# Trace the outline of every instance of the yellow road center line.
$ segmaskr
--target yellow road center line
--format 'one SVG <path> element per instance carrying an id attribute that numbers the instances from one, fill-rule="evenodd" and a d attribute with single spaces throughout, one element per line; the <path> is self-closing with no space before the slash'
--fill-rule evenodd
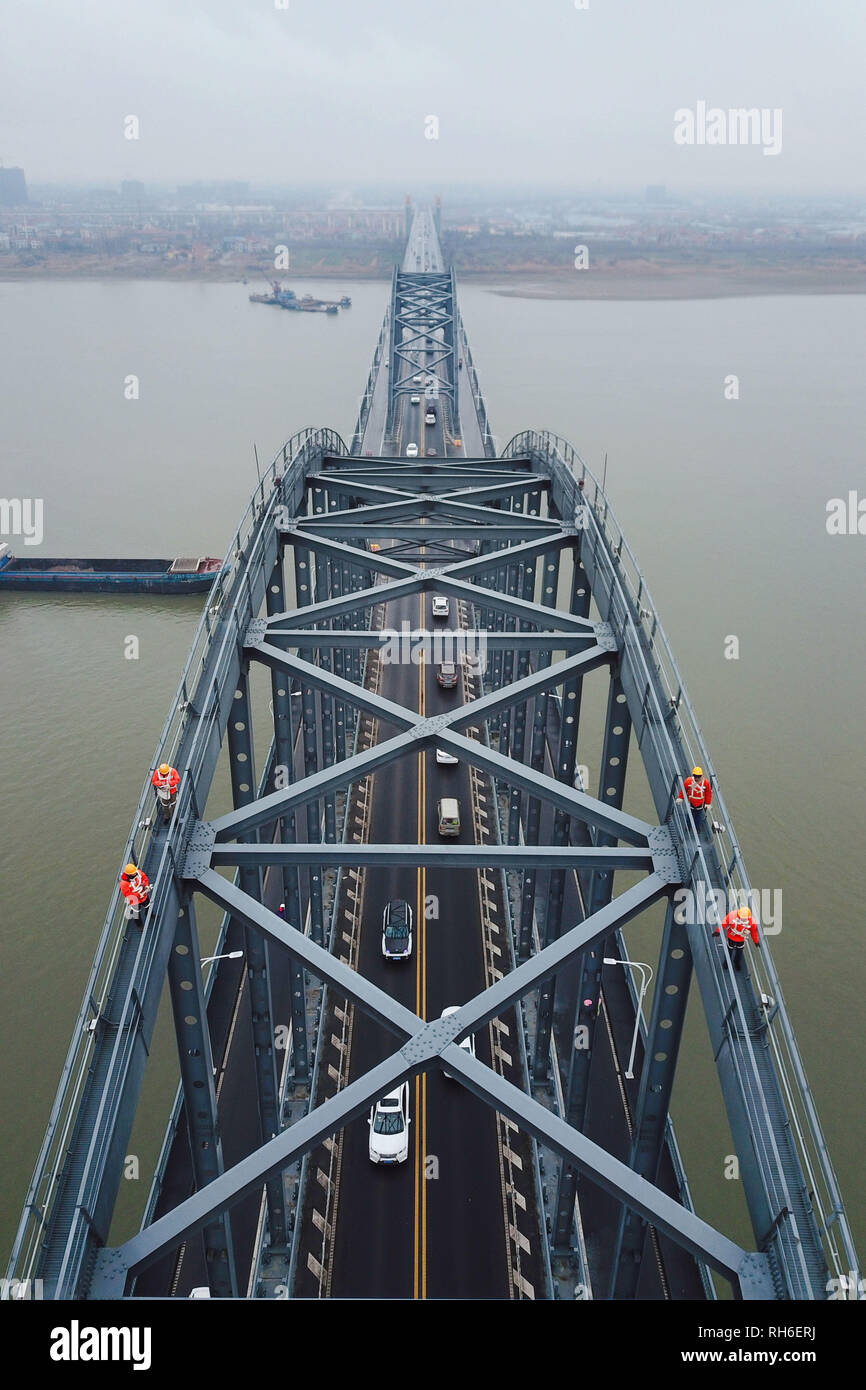
<path id="1" fill-rule="evenodd" d="M 413 1298 L 417 1299 L 425 1297 L 425 1249 L 426 1245 L 424 1175 L 425 1125 L 424 1120 L 425 1092 L 423 1076 L 416 1076 L 414 1089 L 416 1130 L 414 1152 L 413 1275 Z M 424 1017 L 422 1002 L 424 989 L 423 982 L 423 924 L 424 920 L 421 871 L 416 869 L 416 902 L 415 925 L 416 949 L 416 976 L 415 1009 L 419 1017 Z M 421 750 L 418 755 L 417 800 L 417 843 L 423 843 L 424 827 L 424 754 Z M 424 703 L 424 664 L 418 663 L 418 712 L 423 715 Z M 423 596 L 419 594 L 419 607 L 423 617 Z"/>
<path id="2" fill-rule="evenodd" d="M 427 1141 L 427 1072 L 421 1074 L 421 1137 L 420 1154 L 421 1176 L 421 1240 L 420 1263 L 420 1298 L 427 1299 L 427 1191 L 425 1170 Z M 425 908 L 426 896 L 426 866 L 420 866 L 419 881 L 420 910 L 419 923 L 421 970 L 420 974 L 421 990 L 419 1014 L 422 1019 L 427 1020 L 427 981 L 426 958 L 427 941 Z M 421 817 L 419 843 L 426 844 L 426 750 L 420 753 Z M 419 663 L 420 683 L 420 712 L 423 718 L 426 714 L 425 671 L 423 648 Z M 424 594 L 419 594 L 420 619 L 419 626 L 424 629 Z"/>

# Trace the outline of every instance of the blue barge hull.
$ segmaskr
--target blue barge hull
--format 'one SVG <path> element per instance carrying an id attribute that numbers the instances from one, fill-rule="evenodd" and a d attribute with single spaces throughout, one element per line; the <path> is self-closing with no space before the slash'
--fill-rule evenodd
<path id="1" fill-rule="evenodd" d="M 178 596 L 207 593 L 223 568 L 222 560 L 211 557 L 185 559 L 25 558 L 2 552 L 5 548 L 0 546 L 0 589 L 33 592 L 147 593 Z"/>

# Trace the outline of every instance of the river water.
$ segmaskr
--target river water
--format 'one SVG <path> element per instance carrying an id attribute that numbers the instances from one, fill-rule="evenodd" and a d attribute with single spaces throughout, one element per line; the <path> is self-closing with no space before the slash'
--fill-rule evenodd
<path id="1" fill-rule="evenodd" d="M 866 1246 L 863 1155 L 864 838 L 860 805 L 866 780 L 864 598 L 865 535 L 827 535 L 827 500 L 866 492 L 862 416 L 866 339 L 863 296 L 781 297 L 642 303 L 512 299 L 469 284 L 461 289 L 461 308 L 499 447 L 521 428 L 551 428 L 569 438 L 597 474 L 607 453 L 607 489 L 659 608 L 713 756 L 754 884 L 783 894 L 783 928 L 771 945 L 858 1242 Z M 306 425 L 331 425 L 349 441 L 389 291 L 385 284 L 345 283 L 354 307 L 338 316 L 288 314 L 249 304 L 241 284 L 73 283 L 0 284 L 2 496 L 44 499 L 43 555 L 222 555 L 256 480 L 253 444 L 267 461 L 288 436 Z M 200 600 L 0 597 L 0 884 L 3 1164 L 0 1173 L 0 1250 L 11 1242 L 141 783 L 197 623 Z M 738 1184 L 723 1177 L 730 1145 L 695 993 L 674 1098 L 674 1118 L 698 1212 L 750 1245 Z M 142 1163 L 135 1192 L 122 1192 L 119 1223 L 128 1228 L 151 1176 L 174 1066 L 164 1018 L 161 1056 L 148 1078 L 131 1147 Z M 139 638 L 139 660 L 123 659 L 129 635 Z M 725 399 L 725 380 L 738 377 L 738 399 Z"/>

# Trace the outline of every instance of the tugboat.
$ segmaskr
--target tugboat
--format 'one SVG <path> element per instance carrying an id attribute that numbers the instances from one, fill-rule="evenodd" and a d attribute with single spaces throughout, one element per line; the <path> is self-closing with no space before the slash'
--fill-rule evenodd
<path id="1" fill-rule="evenodd" d="M 248 297 L 250 302 L 268 304 L 274 306 L 280 306 L 281 285 L 279 281 L 271 281 L 271 294 L 250 294 Z"/>

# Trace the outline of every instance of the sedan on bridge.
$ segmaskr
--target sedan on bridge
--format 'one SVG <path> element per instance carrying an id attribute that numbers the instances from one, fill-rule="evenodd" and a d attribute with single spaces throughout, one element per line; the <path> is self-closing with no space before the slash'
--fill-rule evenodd
<path id="1" fill-rule="evenodd" d="M 406 452 L 406 457 L 414 458 L 418 457 L 419 450 L 417 443 L 411 442 L 407 445 Z"/>
<path id="2" fill-rule="evenodd" d="M 451 662 L 442 662 L 438 668 L 436 678 L 438 684 L 445 689 L 452 689 L 456 687 L 458 683 L 458 671 L 455 663 Z"/>
<path id="3" fill-rule="evenodd" d="M 406 960 L 411 956 L 413 919 L 411 906 L 404 900 L 396 899 L 388 902 L 383 912 L 382 953 L 386 960 Z"/>
<path id="4" fill-rule="evenodd" d="M 402 1163 L 408 1158 L 409 1136 L 409 1081 L 404 1081 L 399 1087 L 382 1098 L 372 1107 L 368 1123 L 370 1131 L 369 1138 L 369 1159 L 376 1164 L 391 1164 Z"/>

